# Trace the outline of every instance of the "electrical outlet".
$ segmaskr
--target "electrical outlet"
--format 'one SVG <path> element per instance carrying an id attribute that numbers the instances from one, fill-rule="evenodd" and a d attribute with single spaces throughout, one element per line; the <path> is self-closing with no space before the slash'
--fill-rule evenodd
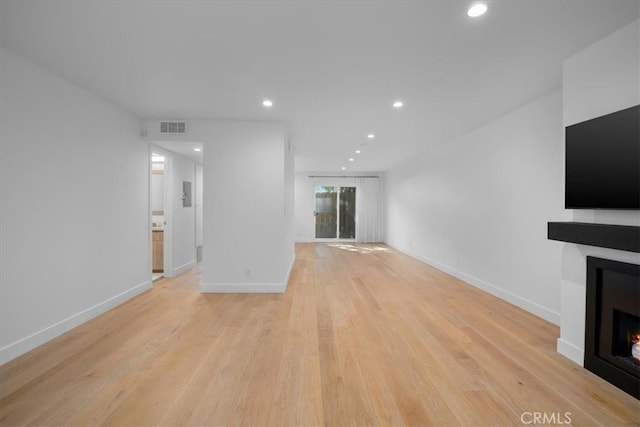
<path id="1" fill-rule="evenodd" d="M 250 268 L 246 268 L 248 269 L 245 269 L 245 278 L 251 278 L 252 274 L 252 272 Z"/>

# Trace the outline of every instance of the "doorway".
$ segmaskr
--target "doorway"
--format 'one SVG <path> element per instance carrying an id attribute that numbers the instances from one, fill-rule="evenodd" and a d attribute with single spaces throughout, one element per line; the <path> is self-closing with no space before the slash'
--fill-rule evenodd
<path id="1" fill-rule="evenodd" d="M 168 246 L 169 235 L 167 226 L 169 213 L 166 207 L 167 201 L 168 188 L 170 184 L 168 177 L 169 167 L 169 156 L 164 152 L 153 148 L 151 152 L 150 198 L 151 220 L 151 261 L 152 279 L 154 282 L 164 277 L 168 276 L 165 272 L 170 271 L 169 260 L 169 244 Z"/>
<path id="2" fill-rule="evenodd" d="M 350 186 L 315 186 L 315 239 L 322 239 L 356 240 L 356 187 Z"/>
<path id="3" fill-rule="evenodd" d="M 152 254 L 152 270 L 153 282 L 163 277 L 164 271 L 164 229 L 166 224 L 164 214 L 165 162 L 166 158 L 157 152 L 152 152 L 151 159 L 150 201 L 151 205 Z"/>

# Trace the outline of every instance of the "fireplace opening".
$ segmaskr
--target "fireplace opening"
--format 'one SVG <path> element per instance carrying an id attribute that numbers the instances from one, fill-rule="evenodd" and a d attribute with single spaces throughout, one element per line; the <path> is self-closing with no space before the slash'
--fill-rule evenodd
<path id="1" fill-rule="evenodd" d="M 585 352 L 584 367 L 640 400 L 640 266 L 593 257 L 587 257 L 587 295 L 585 338 Z"/>
<path id="2" fill-rule="evenodd" d="M 640 359 L 634 360 L 633 353 L 633 347 L 637 342 L 634 343 L 634 337 L 640 335 L 640 317 L 618 310 L 614 310 L 613 316 L 614 320 L 613 324 L 611 353 L 614 358 L 614 363 L 623 369 L 628 371 L 633 375 L 640 375 Z M 640 343 L 635 349 L 640 352 Z"/>

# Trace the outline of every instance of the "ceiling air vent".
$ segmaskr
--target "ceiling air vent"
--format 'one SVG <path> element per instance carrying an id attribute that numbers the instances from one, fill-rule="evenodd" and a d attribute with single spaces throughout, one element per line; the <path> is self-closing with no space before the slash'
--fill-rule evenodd
<path id="1" fill-rule="evenodd" d="M 160 133 L 181 134 L 186 133 L 186 122 L 182 121 L 161 121 L 160 124 Z"/>

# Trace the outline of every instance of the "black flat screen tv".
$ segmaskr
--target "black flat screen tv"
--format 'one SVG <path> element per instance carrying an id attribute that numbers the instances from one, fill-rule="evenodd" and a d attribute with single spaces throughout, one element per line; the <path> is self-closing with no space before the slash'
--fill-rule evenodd
<path id="1" fill-rule="evenodd" d="M 640 209 L 640 105 L 629 108 L 566 127 L 565 132 L 566 151 L 565 168 L 565 209 Z"/>

